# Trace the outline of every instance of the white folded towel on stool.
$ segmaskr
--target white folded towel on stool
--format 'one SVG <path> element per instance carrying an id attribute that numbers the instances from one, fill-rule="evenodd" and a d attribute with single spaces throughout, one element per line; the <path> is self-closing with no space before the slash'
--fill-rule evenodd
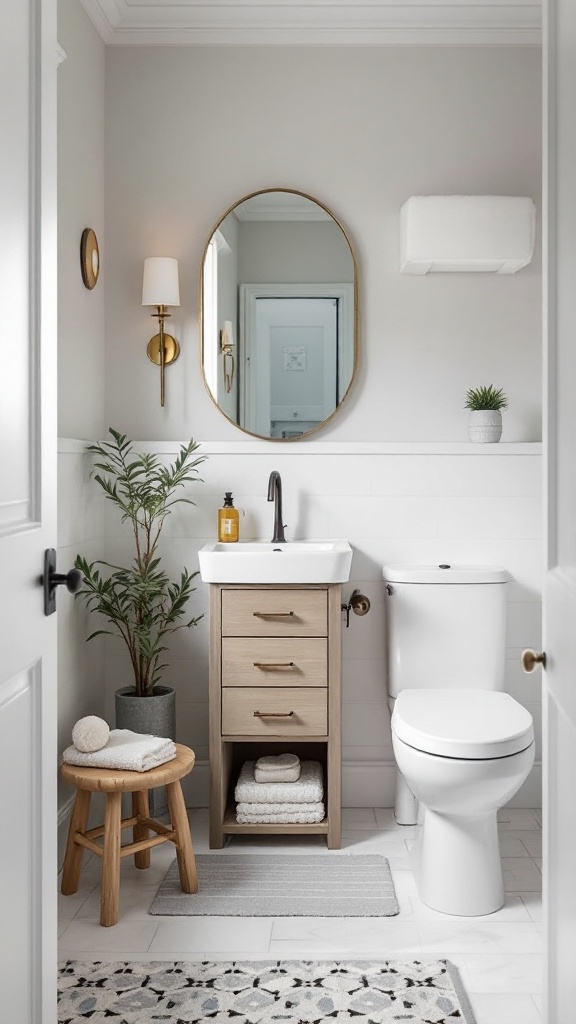
<path id="1" fill-rule="evenodd" d="M 235 798 L 236 802 L 253 803 L 315 803 L 323 800 L 323 776 L 322 765 L 317 761 L 301 761 L 300 766 L 300 776 L 298 781 L 261 783 L 255 782 L 255 761 L 246 761 L 243 765 L 235 789 Z"/>
<path id="2" fill-rule="evenodd" d="M 254 772 L 254 778 L 256 783 L 268 783 L 293 782 L 298 781 L 301 772 L 300 761 L 298 755 L 288 753 L 277 755 L 272 755 L 259 758 L 256 762 Z"/>
<path id="3" fill-rule="evenodd" d="M 274 823 L 289 824 L 295 823 L 308 824 L 321 822 L 325 816 L 324 803 L 319 802 L 300 804 L 288 804 L 273 805 L 283 809 L 272 812 L 260 812 L 260 806 L 270 806 L 251 803 L 239 804 L 237 808 L 236 818 L 239 823 L 270 824 Z"/>
<path id="4" fill-rule="evenodd" d="M 144 772 L 176 758 L 176 747 L 171 739 L 136 733 L 125 729 L 111 730 L 106 746 L 94 752 L 80 752 L 74 745 L 67 747 L 63 754 L 63 761 L 76 766 Z"/>

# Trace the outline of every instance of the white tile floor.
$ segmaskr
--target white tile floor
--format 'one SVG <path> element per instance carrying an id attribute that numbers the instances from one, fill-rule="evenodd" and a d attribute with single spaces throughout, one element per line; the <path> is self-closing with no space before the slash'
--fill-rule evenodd
<path id="1" fill-rule="evenodd" d="M 506 809 L 500 813 L 501 852 L 507 896 L 505 906 L 498 913 L 485 917 L 464 919 L 440 914 L 423 905 L 418 898 L 408 856 L 414 830 L 397 826 L 390 809 L 348 809 L 343 812 L 343 854 L 378 852 L 388 856 L 400 905 L 398 917 L 381 919 L 199 917 L 195 918 L 151 917 L 146 912 L 158 885 L 175 853 L 170 843 L 152 851 L 152 867 L 146 872 L 138 871 L 127 857 L 122 863 L 120 923 L 110 928 L 99 927 L 99 858 L 86 858 L 78 894 L 60 897 L 60 958 L 86 959 L 161 960 L 372 958 L 449 959 L 459 967 L 479 1024 L 541 1024 L 540 1005 L 542 944 L 541 925 L 541 825 L 539 811 Z M 282 838 L 278 837 L 235 838 L 220 855 L 250 851 L 304 853 L 325 848 L 321 837 Z M 189 812 L 196 853 L 208 852 L 207 810 Z"/>

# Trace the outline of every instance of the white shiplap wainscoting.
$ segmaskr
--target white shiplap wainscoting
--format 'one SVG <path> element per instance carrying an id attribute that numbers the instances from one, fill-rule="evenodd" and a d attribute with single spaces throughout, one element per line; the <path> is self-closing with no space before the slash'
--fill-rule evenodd
<path id="1" fill-rule="evenodd" d="M 233 490 L 235 503 L 243 512 L 240 522 L 241 540 L 270 538 L 274 511 L 266 499 L 268 477 L 272 468 L 282 473 L 286 538 L 347 537 L 354 549 L 351 580 L 342 587 L 345 601 L 356 587 L 369 597 L 372 609 L 366 617 L 350 616 L 350 629 L 343 628 L 343 785 L 345 806 L 392 806 L 394 790 L 394 766 L 387 699 L 384 588 L 380 567 L 387 562 L 406 562 L 502 564 L 513 576 L 508 588 L 507 690 L 533 713 L 538 739 L 537 761 L 533 772 L 513 802 L 515 806 L 540 806 L 540 672 L 526 677 L 520 667 L 520 650 L 529 646 L 538 649 L 541 636 L 542 531 L 542 444 L 535 443 L 470 444 L 466 442 L 440 443 L 334 442 L 312 440 L 282 445 L 245 439 L 231 442 L 200 442 L 199 453 L 207 457 L 200 469 L 201 481 L 188 488 L 195 505 L 178 505 L 165 526 L 161 552 L 168 572 L 178 575 L 183 565 L 195 570 L 199 546 L 216 536 L 216 518 L 225 490 Z M 191 614 L 205 616 L 195 628 L 175 633 L 167 659 L 166 682 L 177 689 L 177 739 L 195 748 L 198 762 L 184 789 L 189 806 L 206 806 L 208 791 L 208 587 L 199 580 L 191 602 Z M 127 681 L 128 667 L 119 643 L 109 638 L 91 643 L 93 657 L 100 643 L 105 650 L 104 714 L 112 723 L 114 714 L 113 692 Z M 98 555 L 91 537 L 89 556 L 117 562 L 132 558 L 131 535 L 120 526 L 114 508 L 105 508 L 105 551 Z M 171 460 L 178 450 L 179 442 L 141 441 L 136 446 Z M 62 438 L 60 456 L 84 461 L 86 442 Z M 61 508 L 75 505 L 77 494 L 61 494 Z M 66 477 L 73 489 L 76 476 L 69 472 Z"/>

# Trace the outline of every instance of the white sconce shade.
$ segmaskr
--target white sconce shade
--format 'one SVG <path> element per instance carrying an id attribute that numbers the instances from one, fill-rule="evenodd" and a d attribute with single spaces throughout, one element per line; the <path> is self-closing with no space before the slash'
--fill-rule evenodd
<path id="1" fill-rule="evenodd" d="M 534 202 L 528 197 L 488 196 L 412 196 L 402 206 L 400 218 L 401 252 L 401 273 L 422 275 L 431 272 L 496 272 L 502 274 L 514 273 L 531 263 L 534 248 L 536 215 Z"/>
<path id="2" fill-rule="evenodd" d="M 231 321 L 225 319 L 221 335 L 221 349 L 224 350 L 233 346 L 235 343 L 233 325 Z"/>
<path id="3" fill-rule="evenodd" d="M 142 305 L 169 306 L 180 306 L 178 267 L 178 262 L 177 258 L 161 257 L 150 257 L 145 259 L 144 266 L 142 300 Z"/>

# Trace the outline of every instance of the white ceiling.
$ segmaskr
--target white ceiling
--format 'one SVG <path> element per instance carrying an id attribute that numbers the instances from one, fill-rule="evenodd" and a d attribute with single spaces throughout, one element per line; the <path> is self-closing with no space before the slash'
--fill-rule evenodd
<path id="1" fill-rule="evenodd" d="M 394 0 L 304 0 L 295 4 L 288 0 L 80 0 L 106 44 L 127 45 L 504 45 L 538 45 L 541 40 L 541 0 Z"/>

